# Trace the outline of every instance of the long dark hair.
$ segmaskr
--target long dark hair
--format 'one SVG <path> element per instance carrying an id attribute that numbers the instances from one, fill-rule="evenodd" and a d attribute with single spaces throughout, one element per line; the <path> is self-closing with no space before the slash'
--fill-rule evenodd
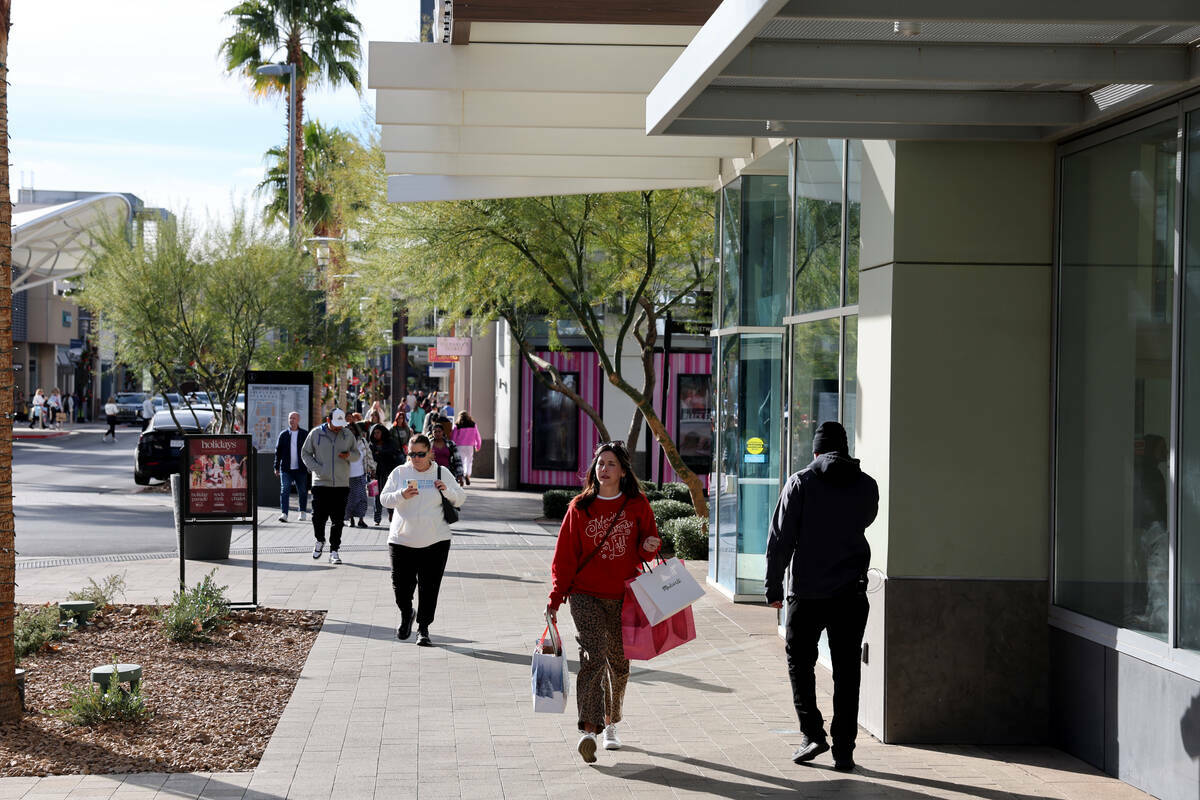
<path id="1" fill-rule="evenodd" d="M 586 475 L 583 491 L 573 499 L 574 504 L 586 513 L 590 505 L 597 498 L 600 486 L 596 471 L 599 458 L 606 452 L 611 452 L 617 459 L 620 466 L 625 473 L 620 482 L 621 493 L 631 500 L 643 495 L 640 482 L 634 470 L 628 450 L 623 442 L 614 441 L 598 444 Z"/>

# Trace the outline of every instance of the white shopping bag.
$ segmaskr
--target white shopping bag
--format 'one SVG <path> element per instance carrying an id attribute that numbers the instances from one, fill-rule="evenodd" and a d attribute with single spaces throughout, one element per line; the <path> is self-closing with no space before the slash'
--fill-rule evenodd
<path id="1" fill-rule="evenodd" d="M 566 709 L 569 696 L 569 671 L 566 658 L 557 629 L 553 622 L 547 620 L 548 624 L 541 638 L 536 643 L 532 658 L 531 673 L 531 684 L 534 712 L 547 713 L 563 713 Z M 550 653 L 544 652 L 543 643 L 550 643 L 554 651 Z"/>
<path id="2" fill-rule="evenodd" d="M 704 596 L 704 590 L 690 574 L 681 560 L 676 557 L 659 564 L 637 577 L 631 585 L 633 593 L 649 622 L 653 626 L 672 616 Z"/>

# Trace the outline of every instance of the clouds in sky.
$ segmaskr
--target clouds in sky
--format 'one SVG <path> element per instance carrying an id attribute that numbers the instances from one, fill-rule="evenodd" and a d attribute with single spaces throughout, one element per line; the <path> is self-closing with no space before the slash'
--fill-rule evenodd
<path id="1" fill-rule="evenodd" d="M 268 148 L 286 141 L 286 102 L 280 99 L 252 99 L 243 80 L 224 74 L 216 48 L 232 28 L 222 15 L 236 0 L 104 0 L 43 0 L 14 4 L 9 56 L 9 126 L 13 185 L 49 189 L 132 192 L 150 205 L 224 216 L 233 201 L 254 201 L 250 194 L 265 172 L 261 156 Z M 360 66 L 365 84 L 367 42 L 415 40 L 417 32 L 417 0 L 358 0 L 353 9 L 363 24 L 364 63 Z M 336 91 L 309 89 L 304 117 L 358 131 L 367 117 L 362 104 L 373 104 L 373 91 L 364 89 L 362 99 L 347 87 Z"/>

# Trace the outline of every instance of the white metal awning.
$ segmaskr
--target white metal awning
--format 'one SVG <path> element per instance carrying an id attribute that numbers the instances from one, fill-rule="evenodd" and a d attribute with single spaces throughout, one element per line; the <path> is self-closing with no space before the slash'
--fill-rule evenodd
<path id="1" fill-rule="evenodd" d="M 67 203 L 16 213 L 12 215 L 12 262 L 14 273 L 12 284 L 13 293 L 54 281 L 63 280 L 83 273 L 89 266 L 87 255 L 95 237 L 108 225 L 124 226 L 131 216 L 131 207 L 127 198 L 119 194 L 102 194 Z"/>
<path id="2" fill-rule="evenodd" d="M 669 140 L 645 135 L 645 96 L 678 56 L 697 28 L 677 26 L 474 25 L 469 45 L 371 42 L 369 49 L 368 86 L 377 90 L 376 122 L 381 126 L 390 200 L 398 202 L 618 191 L 710 185 L 718 174 L 722 158 L 751 157 L 754 144 L 749 137 L 693 137 Z"/>
<path id="3" fill-rule="evenodd" d="M 1195 0 L 885 0 L 724 0 L 646 99 L 646 130 L 653 134 L 818 137 L 881 139 L 961 139 L 1054 140 L 1097 121 L 1200 84 L 1200 3 Z"/>

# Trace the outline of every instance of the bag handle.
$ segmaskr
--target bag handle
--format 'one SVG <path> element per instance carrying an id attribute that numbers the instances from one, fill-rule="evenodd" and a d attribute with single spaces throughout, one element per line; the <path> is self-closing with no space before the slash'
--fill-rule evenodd
<path id="1" fill-rule="evenodd" d="M 577 567 L 571 582 L 563 593 L 564 598 L 569 596 L 571 587 L 573 589 L 574 582 L 584 567 L 596 554 L 600 552 L 613 532 L 616 523 L 622 515 L 630 498 L 626 495 L 621 507 L 610 523 L 604 536 L 599 544 Z"/>
<path id="2" fill-rule="evenodd" d="M 561 637 L 559 633 L 555 622 L 548 612 L 545 615 L 546 623 L 546 627 L 538 641 L 539 643 L 543 642 L 549 633 L 551 642 L 555 649 L 555 654 L 560 655 L 563 653 Z"/>

